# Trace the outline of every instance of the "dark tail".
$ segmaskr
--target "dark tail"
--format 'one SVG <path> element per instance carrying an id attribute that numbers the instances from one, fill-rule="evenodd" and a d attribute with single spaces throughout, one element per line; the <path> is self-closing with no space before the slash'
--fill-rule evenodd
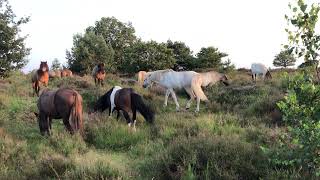
<path id="1" fill-rule="evenodd" d="M 79 96 L 75 91 L 74 93 L 74 104 L 73 104 L 69 118 L 69 122 L 73 129 L 74 130 L 79 130 L 81 135 L 83 135 L 83 130 L 82 113 L 82 105 L 78 96 Z"/>
<path id="2" fill-rule="evenodd" d="M 147 122 L 152 123 L 154 122 L 154 112 L 147 106 L 146 105 L 143 101 L 141 96 L 135 93 L 132 93 L 131 96 L 131 100 L 132 106 L 134 106 L 137 110 L 138 111 L 140 112 Z"/>

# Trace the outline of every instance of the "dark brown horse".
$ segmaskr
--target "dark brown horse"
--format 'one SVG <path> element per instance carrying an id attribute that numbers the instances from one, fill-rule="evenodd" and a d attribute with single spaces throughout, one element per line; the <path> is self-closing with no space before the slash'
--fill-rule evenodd
<path id="1" fill-rule="evenodd" d="M 33 74 L 32 79 L 32 86 L 34 90 L 34 94 L 32 95 L 37 94 L 38 97 L 39 95 L 40 87 L 40 83 L 43 83 L 46 87 L 48 86 L 49 78 L 49 69 L 48 65 L 46 61 L 42 62 L 42 60 L 39 69 Z"/>
<path id="2" fill-rule="evenodd" d="M 103 82 L 104 80 L 106 75 L 104 67 L 104 63 L 99 63 L 101 64 L 96 65 L 92 72 L 92 75 L 95 81 L 95 84 L 97 85 L 101 84 L 99 85 L 103 86 Z"/>
<path id="3" fill-rule="evenodd" d="M 131 88 L 125 88 L 119 89 L 112 95 L 115 88 L 111 88 L 107 93 L 100 97 L 94 106 L 94 112 L 99 111 L 103 111 L 109 108 L 109 115 L 112 111 L 117 110 L 118 112 L 117 119 L 119 116 L 119 111 L 122 111 L 125 118 L 126 119 L 129 126 L 133 125 L 133 128 L 135 128 L 136 118 L 136 111 L 140 112 L 146 121 L 152 124 L 154 121 L 154 113 L 143 101 L 142 97 L 138 94 Z M 113 101 L 116 108 L 112 109 L 111 109 Z M 129 113 L 132 112 L 132 118 L 130 118 Z M 112 97 L 114 97 L 114 98 L 112 101 Z"/>
<path id="4" fill-rule="evenodd" d="M 52 119 L 63 119 L 63 122 L 67 130 L 72 134 L 75 132 L 80 130 L 81 135 L 83 129 L 82 110 L 82 98 L 80 94 L 76 91 L 72 89 L 68 88 L 62 88 L 57 90 L 44 90 L 38 100 L 37 106 L 38 106 L 39 113 L 35 113 L 38 118 L 39 126 L 41 134 L 44 135 L 46 134 L 50 135 Z"/>

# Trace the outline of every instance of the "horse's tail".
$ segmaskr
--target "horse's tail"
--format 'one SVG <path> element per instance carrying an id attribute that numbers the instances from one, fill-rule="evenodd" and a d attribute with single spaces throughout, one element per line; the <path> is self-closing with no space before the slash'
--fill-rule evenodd
<path id="1" fill-rule="evenodd" d="M 73 91 L 74 101 L 73 106 L 72 106 L 69 118 L 69 122 L 73 129 L 75 130 L 79 130 L 81 135 L 83 135 L 83 125 L 82 110 L 82 106 L 81 97 L 78 93 L 74 92 Z"/>
<path id="2" fill-rule="evenodd" d="M 153 123 L 154 119 L 154 113 L 143 101 L 141 96 L 135 93 L 132 93 L 131 96 L 131 103 L 133 107 L 134 108 L 138 111 L 140 112 L 147 122 L 152 123 Z"/>
<path id="3" fill-rule="evenodd" d="M 195 97 L 199 97 L 202 101 L 208 101 L 208 99 L 204 93 L 201 87 L 202 83 L 202 79 L 200 74 L 199 74 L 194 77 L 193 78 L 191 84 L 191 88 L 195 94 L 197 96 Z"/>

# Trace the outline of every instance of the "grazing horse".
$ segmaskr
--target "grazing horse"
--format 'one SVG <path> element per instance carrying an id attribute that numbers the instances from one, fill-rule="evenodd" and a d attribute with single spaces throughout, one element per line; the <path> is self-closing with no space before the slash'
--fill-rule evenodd
<path id="1" fill-rule="evenodd" d="M 49 69 L 48 65 L 46 61 L 44 62 L 41 61 L 39 69 L 33 74 L 32 79 L 32 86 L 34 90 L 34 94 L 38 94 L 36 95 L 39 96 L 40 87 L 40 83 L 43 83 L 46 87 L 48 86 L 49 78 L 49 72 L 48 74 Z"/>
<path id="2" fill-rule="evenodd" d="M 264 64 L 260 63 L 253 63 L 251 66 L 251 70 L 252 80 L 255 82 L 257 78 L 257 75 L 262 77 L 264 80 L 267 79 L 272 79 L 271 73 L 270 72 Z"/>
<path id="3" fill-rule="evenodd" d="M 61 78 L 61 71 L 59 70 L 53 70 L 49 71 L 49 78 Z"/>
<path id="4" fill-rule="evenodd" d="M 170 69 L 166 69 L 168 70 L 161 70 L 150 72 L 149 73 L 144 81 L 143 86 L 145 88 L 149 86 L 154 83 L 158 84 L 163 87 L 166 88 L 166 92 L 164 106 L 167 106 L 167 101 L 170 94 L 171 94 L 173 98 L 176 105 L 176 109 L 178 112 L 180 108 L 174 89 L 179 89 L 184 88 L 190 97 L 185 109 L 189 109 L 191 105 L 191 101 L 195 98 L 197 99 L 197 103 L 196 112 L 199 112 L 200 100 L 207 101 L 209 101 L 208 100 L 201 88 L 203 82 L 202 78 L 200 74 L 193 71 L 183 71 L 177 72 Z"/>
<path id="5" fill-rule="evenodd" d="M 105 78 L 106 74 L 104 68 L 104 63 L 99 63 L 101 64 L 96 65 L 93 70 L 92 73 L 92 75 L 94 79 L 96 85 L 97 85 L 101 84 L 99 85 L 103 86 L 103 81 Z"/>
<path id="6" fill-rule="evenodd" d="M 136 111 L 140 112 L 144 118 L 147 122 L 153 124 L 154 120 L 154 113 L 143 101 L 142 97 L 138 94 L 131 88 L 120 88 L 116 86 L 111 89 L 106 93 L 104 95 L 100 97 L 94 106 L 93 112 L 99 111 L 103 111 L 109 108 L 109 116 L 112 111 L 116 110 L 118 111 L 117 118 L 119 117 L 119 111 L 121 110 L 130 128 L 133 124 L 133 127 L 135 130 L 136 116 Z M 132 112 L 132 118 L 130 118 L 129 114 L 127 113 Z M 114 109 L 112 109 L 113 105 L 112 103 L 114 103 Z"/>
<path id="7" fill-rule="evenodd" d="M 201 86 L 204 87 L 211 86 L 217 83 L 217 82 L 221 82 L 228 87 L 229 83 L 227 76 L 224 74 L 213 71 L 211 71 L 209 72 L 199 73 L 202 79 L 202 83 Z"/>
<path id="8" fill-rule="evenodd" d="M 68 88 L 62 88 L 57 90 L 45 90 L 41 95 L 38 100 L 37 106 L 38 106 L 39 113 L 35 113 L 38 118 L 39 126 L 41 134 L 45 135 L 46 132 L 49 136 L 51 133 L 51 125 L 52 119 L 58 119 L 62 118 L 65 126 L 68 131 L 72 134 L 80 129 L 81 134 L 83 129 L 82 110 L 82 98 L 80 94 L 76 91 L 72 89 Z"/>
<path id="9" fill-rule="evenodd" d="M 137 75 L 138 77 L 138 81 L 139 85 L 141 85 L 142 87 L 145 77 L 146 77 L 148 73 L 145 71 L 139 71 Z"/>
<path id="10" fill-rule="evenodd" d="M 68 69 L 64 69 L 62 70 L 61 71 L 61 77 L 72 77 L 73 75 L 72 71 Z"/>

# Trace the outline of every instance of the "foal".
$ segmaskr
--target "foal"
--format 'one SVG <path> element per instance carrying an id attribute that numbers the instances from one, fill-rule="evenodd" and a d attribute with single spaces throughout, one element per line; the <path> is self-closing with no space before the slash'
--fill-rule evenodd
<path id="1" fill-rule="evenodd" d="M 154 113 L 143 101 L 142 97 L 138 94 L 131 88 L 121 88 L 123 89 L 118 89 L 115 93 L 113 101 L 115 106 L 114 110 L 118 111 L 117 119 L 119 116 L 119 111 L 121 110 L 130 128 L 132 124 L 134 129 L 135 129 L 136 119 L 136 111 L 139 111 L 144 118 L 147 122 L 152 124 L 154 121 Z M 94 112 L 99 111 L 101 112 L 109 108 L 109 115 L 112 111 L 111 106 L 112 96 L 111 95 L 114 90 L 114 87 L 111 89 L 106 93 L 98 99 L 98 100 L 94 106 Z M 129 113 L 132 112 L 132 118 L 130 118 Z"/>
<path id="2" fill-rule="evenodd" d="M 48 74 L 49 68 L 47 62 L 47 61 L 42 62 L 42 60 L 39 69 L 33 74 L 32 79 L 32 86 L 34 90 L 33 96 L 34 94 L 38 94 L 36 95 L 39 96 L 40 87 L 40 83 L 43 83 L 47 88 L 49 79 L 49 72 Z"/>

